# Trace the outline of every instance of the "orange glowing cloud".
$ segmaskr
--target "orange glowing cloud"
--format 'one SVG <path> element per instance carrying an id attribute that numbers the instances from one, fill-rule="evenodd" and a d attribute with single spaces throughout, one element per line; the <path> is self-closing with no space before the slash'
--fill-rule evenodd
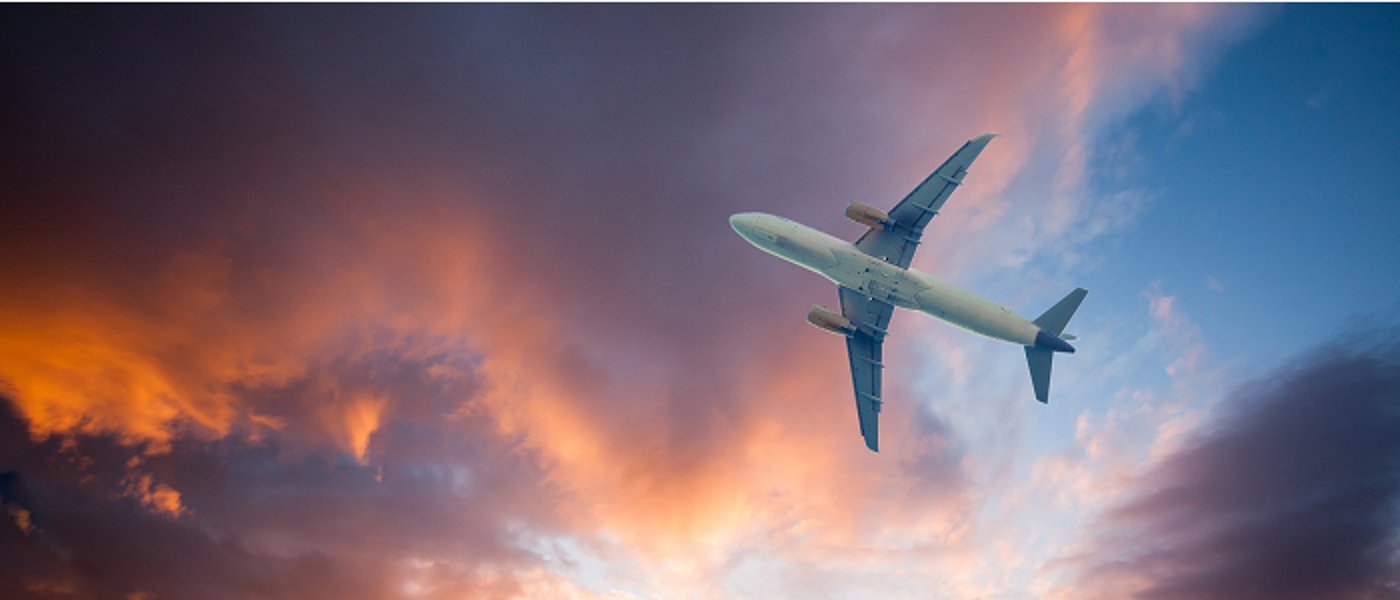
<path id="1" fill-rule="evenodd" d="M 135 498 L 154 512 L 173 518 L 177 518 L 190 512 L 181 504 L 180 493 L 166 484 L 154 481 L 153 476 L 147 473 L 139 474 L 132 473 L 123 481 L 126 485 L 125 495 Z"/>

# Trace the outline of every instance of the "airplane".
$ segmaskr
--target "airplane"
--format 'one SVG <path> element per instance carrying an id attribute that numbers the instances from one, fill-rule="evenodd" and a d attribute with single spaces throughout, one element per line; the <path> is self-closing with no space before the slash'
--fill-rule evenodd
<path id="1" fill-rule="evenodd" d="M 782 217 L 754 212 L 735 214 L 729 220 L 736 233 L 762 250 L 820 274 L 838 285 L 840 314 L 815 304 L 806 318 L 814 327 L 846 337 L 861 433 L 869 449 L 878 453 L 878 416 L 882 408 L 882 345 L 894 307 L 918 311 L 978 334 L 1024 347 L 1036 399 L 1047 404 L 1053 353 L 1074 353 L 1073 336 L 1062 332 L 1088 292 L 1077 287 L 1033 322 L 993 301 L 908 267 L 924 230 L 965 177 L 969 167 L 996 134 L 985 133 L 969 141 L 887 213 L 861 202 L 849 202 L 845 216 L 869 228 L 854 244 Z"/>

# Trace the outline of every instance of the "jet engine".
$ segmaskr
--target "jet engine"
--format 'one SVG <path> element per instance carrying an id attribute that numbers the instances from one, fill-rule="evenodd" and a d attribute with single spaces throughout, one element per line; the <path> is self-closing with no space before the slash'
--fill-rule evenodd
<path id="1" fill-rule="evenodd" d="M 850 320 L 819 305 L 814 305 L 807 316 L 808 322 L 817 327 L 832 333 L 848 337 L 855 334 L 857 329 Z"/>
<path id="2" fill-rule="evenodd" d="M 858 202 L 850 202 L 844 215 L 851 220 L 877 230 L 884 230 L 884 224 L 887 223 L 889 218 L 887 213 L 871 206 Z"/>

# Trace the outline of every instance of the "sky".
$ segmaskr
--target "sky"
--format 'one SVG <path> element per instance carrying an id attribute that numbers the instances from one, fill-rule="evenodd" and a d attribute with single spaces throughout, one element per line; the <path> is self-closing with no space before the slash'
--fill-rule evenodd
<path id="1" fill-rule="evenodd" d="M 665 599 L 882 598 L 1400 599 L 1400 276 L 1400 10 L 1393 5 L 1035 5 L 664 5 L 0 6 L 0 446 L 0 595 L 9 598 Z M 731 213 L 772 212 L 853 240 L 863 229 L 842 216 L 849 201 L 891 207 L 966 140 L 999 132 L 928 230 L 912 265 L 1034 317 L 1076 286 L 1091 292 L 1070 326 L 1079 352 L 1057 359 L 1050 404 L 1035 403 L 1021 350 L 913 313 L 896 313 L 887 344 L 881 453 L 867 452 L 858 432 L 844 343 L 803 321 L 811 304 L 837 305 L 831 283 L 754 249 L 728 227 Z"/>

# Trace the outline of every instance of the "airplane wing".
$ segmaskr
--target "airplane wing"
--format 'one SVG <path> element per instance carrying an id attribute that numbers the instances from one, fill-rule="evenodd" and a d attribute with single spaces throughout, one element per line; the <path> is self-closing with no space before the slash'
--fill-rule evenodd
<path id="1" fill-rule="evenodd" d="M 908 268 L 925 227 L 959 185 L 971 164 L 996 134 L 984 133 L 966 143 L 889 212 L 888 219 L 881 228 L 872 228 L 855 242 L 855 246 L 863 252 L 903 268 Z M 878 415 L 882 407 L 882 345 L 893 309 L 891 304 L 869 298 L 861 293 L 842 287 L 839 290 L 842 315 L 858 327 L 856 333 L 847 337 L 848 352 L 855 391 L 861 433 L 870 449 L 878 452 Z"/>
<path id="2" fill-rule="evenodd" d="M 855 246 L 867 254 L 904 268 L 909 266 L 925 227 L 959 185 L 971 164 L 996 134 L 984 133 L 966 143 L 908 195 L 888 212 L 890 225 L 882 229 L 873 228 L 856 241 Z"/>
<path id="3" fill-rule="evenodd" d="M 856 333 L 846 338 L 854 386 L 861 433 L 870 449 L 878 452 L 878 415 L 882 407 L 882 343 L 894 307 L 887 303 L 865 297 L 862 293 L 840 286 L 839 291 L 842 315 L 858 327 Z"/>

